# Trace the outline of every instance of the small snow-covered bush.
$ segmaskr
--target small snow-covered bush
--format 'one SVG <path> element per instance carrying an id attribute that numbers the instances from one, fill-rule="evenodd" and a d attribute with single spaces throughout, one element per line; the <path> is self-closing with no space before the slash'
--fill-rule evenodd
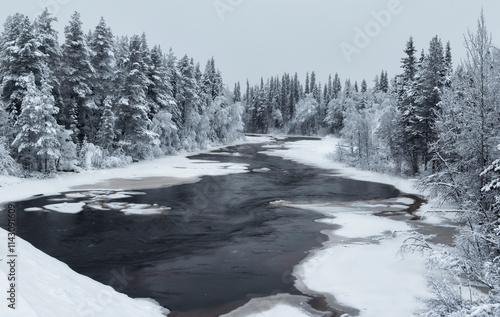
<path id="1" fill-rule="evenodd" d="M 84 169 L 99 169 L 106 168 L 123 167 L 132 162 L 132 158 L 124 154 L 122 150 L 117 150 L 111 154 L 99 147 L 91 143 L 85 141 L 80 151 L 80 166 Z"/>
<path id="2" fill-rule="evenodd" d="M 1 136 L 0 141 L 0 175 L 7 176 L 15 176 L 20 175 L 21 171 L 21 169 L 18 163 L 10 156 L 5 144 L 5 138 Z"/>

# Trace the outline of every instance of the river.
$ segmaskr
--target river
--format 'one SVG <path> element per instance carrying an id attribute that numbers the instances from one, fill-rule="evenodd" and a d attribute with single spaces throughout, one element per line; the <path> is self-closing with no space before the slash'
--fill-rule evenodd
<path id="1" fill-rule="evenodd" d="M 40 207 L 65 199 L 65 195 L 45 196 L 16 203 L 18 235 L 39 249 L 67 264 L 77 272 L 90 277 L 132 297 L 149 297 L 173 311 L 171 316 L 214 316 L 234 309 L 252 298 L 280 293 L 301 294 L 293 285 L 292 268 L 306 257 L 308 251 L 321 246 L 326 238 L 319 231 L 333 227 L 313 221 L 323 216 L 312 212 L 271 203 L 280 200 L 300 202 L 354 201 L 397 197 L 400 193 L 392 186 L 376 183 L 359 181 L 333 176 L 331 171 L 308 166 L 259 152 L 264 151 L 263 144 L 245 144 L 191 157 L 191 159 L 241 163 L 247 164 L 250 172 L 223 176 L 204 176 L 199 182 L 160 188 L 139 190 L 137 195 L 113 200 L 117 202 L 169 206 L 171 210 L 157 215 L 126 215 L 118 211 L 92 209 L 87 206 L 78 215 L 53 212 L 24 212 L 25 208 Z M 299 137 L 278 141 L 277 146 L 286 141 L 300 140 Z M 6 228 L 6 217 L 1 217 L 0 226 Z M 86 201 L 82 198 L 72 198 L 72 202 Z"/>

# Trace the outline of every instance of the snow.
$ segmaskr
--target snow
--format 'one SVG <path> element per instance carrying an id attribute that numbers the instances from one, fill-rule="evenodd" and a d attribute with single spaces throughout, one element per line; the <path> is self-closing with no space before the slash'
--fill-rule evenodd
<path id="1" fill-rule="evenodd" d="M 403 222 L 397 222 L 387 218 L 378 217 L 371 214 L 341 213 L 337 213 L 334 219 L 330 218 L 318 220 L 323 223 L 332 224 L 338 224 L 342 226 L 340 229 L 334 231 L 335 235 L 337 235 L 349 238 L 359 238 L 370 237 L 380 235 L 385 232 L 406 231 L 411 229 L 407 223 Z M 314 206 L 306 206 L 306 208 L 310 208 Z"/>
<path id="2" fill-rule="evenodd" d="M 271 169 L 266 167 L 262 168 L 253 169 L 252 171 L 255 172 L 267 172 L 271 171 Z"/>
<path id="3" fill-rule="evenodd" d="M 33 207 L 29 208 L 25 208 L 24 211 L 27 212 L 35 212 L 46 211 L 45 209 L 38 207 Z"/>
<path id="4" fill-rule="evenodd" d="M 415 311 L 423 305 L 416 298 L 428 296 L 424 272 L 425 260 L 417 254 L 413 254 L 401 261 L 397 258 L 397 251 L 404 241 L 404 236 L 394 238 L 389 238 L 379 241 L 379 244 L 352 244 L 336 246 L 319 251 L 303 263 L 295 270 L 294 275 L 300 279 L 300 283 L 309 289 L 319 292 L 333 294 L 340 303 L 360 310 L 360 316 L 369 317 L 388 316 L 412 316 Z"/>
<path id="5" fill-rule="evenodd" d="M 134 299 L 115 291 L 111 288 L 73 271 L 65 264 L 43 253 L 21 238 L 16 238 L 16 252 L 18 256 L 16 260 L 16 283 L 17 291 L 16 310 L 7 307 L 7 301 L 3 300 L 0 306 L 0 317 L 52 317 L 75 316 L 138 317 L 164 317 L 167 311 L 151 300 L 139 299 Z M 6 290 L 10 288 L 7 278 L 10 268 L 7 264 L 7 247 L 1 247 L 0 255 L 0 289 Z M 7 246 L 7 231 L 0 229 L 0 246 Z M 122 268 L 117 267 L 116 272 L 122 272 Z"/>
<path id="6" fill-rule="evenodd" d="M 274 317 L 278 316 L 297 317 L 310 317 L 311 315 L 305 313 L 300 311 L 293 307 L 285 304 L 279 304 L 272 308 L 272 309 L 254 314 L 248 315 L 248 317 Z"/>
<path id="7" fill-rule="evenodd" d="M 120 210 L 122 212 L 128 215 L 150 215 L 161 214 L 166 211 L 170 209 L 169 207 L 164 207 L 152 206 L 148 204 L 127 204 L 124 208 Z"/>
<path id="8" fill-rule="evenodd" d="M 321 205 L 306 205 L 302 208 L 326 214 L 330 213 L 333 218 L 319 220 L 323 223 L 341 224 L 341 229 L 324 232 L 330 236 L 330 242 L 334 236 L 340 236 L 348 239 L 339 241 L 335 238 L 335 243 L 327 242 L 325 248 L 314 252 L 295 269 L 294 275 L 299 279 L 295 286 L 307 293 L 309 289 L 315 292 L 332 294 L 341 305 L 360 309 L 360 316 L 366 317 L 385 316 L 409 316 L 422 305 L 417 299 L 425 297 L 429 295 L 426 288 L 425 270 L 425 259 L 418 254 L 411 254 L 401 258 L 398 254 L 400 248 L 412 229 L 406 222 L 393 220 L 389 218 L 375 216 L 370 213 L 361 213 L 356 210 L 351 212 L 347 207 L 342 213 L 336 210 L 330 211 L 329 206 Z"/>
<path id="9" fill-rule="evenodd" d="M 263 298 L 253 298 L 248 303 L 229 313 L 219 316 L 222 317 L 240 317 L 244 316 L 249 317 L 279 317 L 283 316 L 292 317 L 304 317 L 317 316 L 318 312 L 305 303 L 309 298 L 302 296 L 279 293 L 275 295 Z"/>

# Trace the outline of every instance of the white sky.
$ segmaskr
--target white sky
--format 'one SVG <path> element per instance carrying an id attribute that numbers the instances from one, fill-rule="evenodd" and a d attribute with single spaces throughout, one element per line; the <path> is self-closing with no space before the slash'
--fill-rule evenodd
<path id="1" fill-rule="evenodd" d="M 60 31 L 60 43 L 64 42 L 62 30 L 75 10 L 81 13 L 85 30 L 94 29 L 102 15 L 116 36 L 147 33 L 150 46 L 160 44 L 166 53 L 171 46 L 179 58 L 186 53 L 199 62 L 204 70 L 206 61 L 213 55 L 227 85 L 232 86 L 237 80 L 243 84 L 248 77 L 251 84 L 257 84 L 261 78 L 297 72 L 303 81 L 306 71 L 315 71 L 319 81 L 326 82 L 328 74 L 338 72 L 343 82 L 347 77 L 360 81 L 365 77 L 371 86 L 373 77 L 383 69 L 388 71 L 390 78 L 398 73 L 404 47 L 409 37 L 413 36 L 418 50 L 428 48 L 428 43 L 435 34 L 445 42 L 450 40 L 455 64 L 465 57 L 463 36 L 468 29 L 475 30 L 481 7 L 484 8 L 487 26 L 493 34 L 493 42 L 497 43 L 495 35 L 500 33 L 500 1 L 495 0 L 331 0 L 23 0 L 1 0 L 0 22 L 4 22 L 7 16 L 19 12 L 34 18 L 46 5 L 53 11 L 59 20 L 56 26 Z M 378 22 L 372 13 L 393 8 L 389 20 Z M 359 30 L 367 29 L 372 32 L 365 41 L 356 45 L 354 40 Z M 350 63 L 341 49 L 342 45 L 351 45 L 357 52 L 350 54 Z"/>

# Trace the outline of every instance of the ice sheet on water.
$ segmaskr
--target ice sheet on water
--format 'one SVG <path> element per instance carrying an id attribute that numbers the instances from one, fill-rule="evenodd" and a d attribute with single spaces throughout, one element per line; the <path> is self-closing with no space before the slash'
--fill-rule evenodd
<path id="1" fill-rule="evenodd" d="M 57 204 L 45 205 L 43 208 L 47 210 L 52 211 L 63 213 L 75 214 L 80 212 L 82 211 L 84 206 L 86 206 L 84 202 L 71 203 L 65 202 L 63 203 Z"/>

